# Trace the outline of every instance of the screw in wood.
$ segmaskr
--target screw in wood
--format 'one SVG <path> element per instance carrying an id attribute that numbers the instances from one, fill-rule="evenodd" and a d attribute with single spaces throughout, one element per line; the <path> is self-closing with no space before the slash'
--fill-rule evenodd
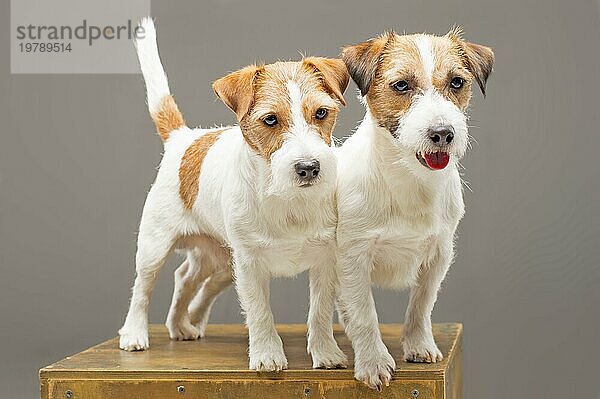
<path id="1" fill-rule="evenodd" d="M 305 387 L 304 391 L 304 395 L 306 396 L 310 396 L 311 392 L 311 391 L 310 387 Z"/>
<path id="2" fill-rule="evenodd" d="M 417 398 L 419 395 L 419 391 L 417 389 L 413 389 L 415 390 L 412 390 L 411 395 L 413 398 Z"/>
<path id="3" fill-rule="evenodd" d="M 177 387 L 177 391 L 182 394 L 185 392 L 185 387 L 182 385 Z"/>
<path id="4" fill-rule="evenodd" d="M 67 399 L 71 399 L 73 396 L 73 392 L 70 390 L 66 390 L 65 392 L 65 396 Z"/>

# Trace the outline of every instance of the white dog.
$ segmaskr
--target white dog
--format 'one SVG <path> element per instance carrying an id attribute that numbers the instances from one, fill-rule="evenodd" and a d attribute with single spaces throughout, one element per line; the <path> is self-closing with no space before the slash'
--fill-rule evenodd
<path id="1" fill-rule="evenodd" d="M 147 308 L 156 277 L 168 254 L 175 248 L 187 250 L 187 260 L 176 274 L 176 293 L 167 324 L 172 338 L 197 339 L 201 331 L 191 323 L 187 306 L 199 283 L 208 285 L 206 305 L 212 303 L 211 295 L 227 286 L 232 263 L 236 286 L 249 330 L 249 364 L 251 369 L 266 371 L 280 370 L 287 367 L 282 342 L 276 331 L 269 303 L 269 279 L 274 276 L 292 276 L 310 268 L 310 309 L 308 319 L 308 349 L 312 356 L 314 367 L 336 367 L 345 365 L 346 358 L 335 342 L 331 325 L 336 292 L 335 259 L 335 231 L 337 220 L 335 205 L 336 162 L 332 149 L 331 135 L 349 76 L 342 60 L 308 57 L 299 62 L 280 62 L 263 66 L 249 66 L 216 81 L 213 87 L 219 98 L 237 114 L 239 126 L 216 129 L 191 129 L 187 127 L 171 95 L 157 49 L 154 25 L 149 18 L 141 22 L 146 36 L 137 40 L 137 51 L 147 90 L 148 107 L 164 144 L 164 155 L 154 184 L 148 194 L 141 219 L 136 257 L 136 276 L 129 311 L 120 332 L 120 348 L 130 351 L 148 349 Z"/>
<path id="2" fill-rule="evenodd" d="M 453 259 L 453 242 L 458 223 L 464 213 L 461 182 L 457 166 L 468 145 L 467 117 L 466 112 L 471 94 L 471 84 L 475 80 L 483 92 L 495 58 L 490 48 L 466 42 L 457 28 L 442 37 L 424 34 L 402 36 L 390 32 L 360 44 L 343 48 L 342 56 L 366 103 L 367 113 L 356 132 L 340 148 L 338 160 L 338 263 L 340 270 L 341 298 L 341 315 L 355 352 L 355 377 L 373 388 L 388 385 L 396 363 L 381 340 L 375 306 L 371 291 L 371 283 L 395 289 L 410 287 L 410 299 L 406 314 L 403 345 L 405 361 L 436 362 L 443 358 L 432 336 L 431 315 L 440 285 Z"/>

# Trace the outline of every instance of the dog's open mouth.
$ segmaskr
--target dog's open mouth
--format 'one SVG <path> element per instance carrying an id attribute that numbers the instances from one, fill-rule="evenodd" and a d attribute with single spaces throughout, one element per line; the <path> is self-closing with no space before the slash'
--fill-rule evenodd
<path id="1" fill-rule="evenodd" d="M 450 159 L 450 155 L 446 152 L 439 151 L 431 153 L 427 152 L 420 153 L 416 153 L 416 156 L 420 163 L 426 167 L 432 170 L 441 170 L 445 168 L 448 164 Z"/>

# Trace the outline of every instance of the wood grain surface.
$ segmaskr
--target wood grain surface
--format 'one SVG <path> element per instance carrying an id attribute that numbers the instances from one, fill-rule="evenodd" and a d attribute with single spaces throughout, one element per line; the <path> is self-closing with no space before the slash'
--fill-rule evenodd
<path id="1" fill-rule="evenodd" d="M 165 326 L 150 326 L 150 349 L 142 352 L 126 352 L 118 349 L 118 338 L 114 338 L 48 366 L 40 370 L 41 398 L 48 398 L 224 398 L 376 398 L 448 398 L 457 399 L 462 397 L 462 324 L 435 324 L 433 328 L 436 341 L 444 355 L 444 361 L 433 364 L 403 363 L 401 346 L 402 326 L 398 324 L 380 325 L 383 339 L 398 364 L 392 383 L 380 393 L 371 390 L 354 380 L 352 367 L 340 370 L 312 370 L 310 357 L 306 351 L 306 325 L 278 325 L 277 329 L 282 338 L 290 369 L 275 373 L 259 373 L 248 370 L 247 345 L 247 330 L 241 325 L 215 325 L 208 325 L 205 338 L 197 341 L 170 341 Z M 342 350 L 352 359 L 353 355 L 350 343 L 340 328 L 336 326 L 335 337 Z"/>

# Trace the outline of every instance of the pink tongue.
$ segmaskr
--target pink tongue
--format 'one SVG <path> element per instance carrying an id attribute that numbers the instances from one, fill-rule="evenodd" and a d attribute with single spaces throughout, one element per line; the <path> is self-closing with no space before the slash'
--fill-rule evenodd
<path id="1" fill-rule="evenodd" d="M 436 152 L 434 153 L 425 153 L 424 158 L 427 164 L 431 169 L 438 170 L 444 169 L 448 165 L 450 157 L 448 153 L 444 152 Z"/>

